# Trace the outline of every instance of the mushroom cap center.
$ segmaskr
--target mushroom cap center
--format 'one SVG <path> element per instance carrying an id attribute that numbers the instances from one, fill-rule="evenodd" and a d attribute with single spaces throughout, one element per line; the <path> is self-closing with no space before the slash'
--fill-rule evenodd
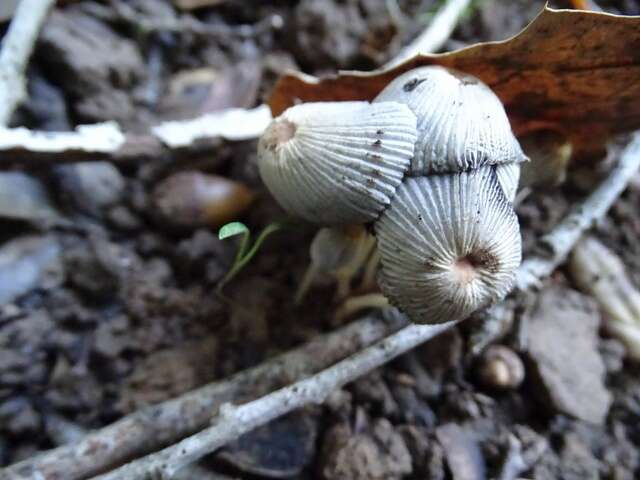
<path id="1" fill-rule="evenodd" d="M 295 135 L 297 127 L 294 123 L 285 119 L 274 121 L 263 135 L 263 141 L 266 148 L 273 151 L 279 146 L 291 140 Z"/>
<path id="2" fill-rule="evenodd" d="M 461 285 L 466 285 L 472 282 L 476 275 L 476 266 L 472 262 L 468 255 L 463 257 L 459 258 L 454 262 L 453 269 L 456 278 Z"/>
<path id="3" fill-rule="evenodd" d="M 494 254 L 485 250 L 475 252 L 471 252 L 463 256 L 457 258 L 454 262 L 453 267 L 453 271 L 456 278 L 461 285 L 465 286 L 473 282 L 481 270 L 489 272 L 495 272 L 498 266 L 498 261 Z"/>

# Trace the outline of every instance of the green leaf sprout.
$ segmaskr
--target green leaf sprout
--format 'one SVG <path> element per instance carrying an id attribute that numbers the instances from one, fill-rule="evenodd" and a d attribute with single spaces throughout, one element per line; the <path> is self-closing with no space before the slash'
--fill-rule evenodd
<path id="1" fill-rule="evenodd" d="M 221 240 L 242 234 L 239 247 L 232 266 L 225 276 L 219 283 L 216 291 L 220 293 L 225 285 L 237 275 L 249 262 L 255 255 L 268 236 L 284 227 L 284 223 L 276 222 L 272 223 L 266 226 L 258 236 L 254 243 L 250 246 L 251 233 L 248 227 L 244 224 L 240 222 L 232 222 L 221 227 L 218 233 L 218 238 Z"/>

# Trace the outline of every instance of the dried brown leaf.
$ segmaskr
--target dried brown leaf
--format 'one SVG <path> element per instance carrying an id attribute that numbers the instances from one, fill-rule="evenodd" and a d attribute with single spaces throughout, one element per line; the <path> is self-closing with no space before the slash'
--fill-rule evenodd
<path id="1" fill-rule="evenodd" d="M 457 69 L 477 76 L 491 87 L 504 103 L 516 134 L 546 128 L 565 133 L 579 151 L 590 151 L 601 146 L 609 135 L 640 128 L 640 17 L 622 16 L 590 11 L 560 10 L 546 8 L 521 33 L 505 41 L 482 43 L 449 53 L 417 56 L 390 70 L 367 72 L 348 71 L 320 79 L 297 73 L 289 73 L 280 79 L 268 101 L 273 113 L 277 115 L 295 103 L 313 101 L 372 100 L 388 82 L 400 74 L 419 66 L 435 64 Z"/>

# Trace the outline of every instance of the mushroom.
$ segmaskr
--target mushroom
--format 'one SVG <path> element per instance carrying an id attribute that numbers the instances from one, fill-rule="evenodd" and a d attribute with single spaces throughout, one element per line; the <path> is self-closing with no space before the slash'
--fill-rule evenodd
<path id="1" fill-rule="evenodd" d="M 197 171 L 182 171 L 167 177 L 154 188 L 152 199 L 156 214 L 160 221 L 178 228 L 194 228 L 202 226 L 218 227 L 234 219 L 248 209 L 254 199 L 255 195 L 248 187 L 241 183 L 216 175 L 207 174 Z"/>
<path id="2" fill-rule="evenodd" d="M 427 66 L 411 70 L 397 77 L 382 90 L 373 102 L 399 102 L 407 105 L 417 116 L 418 139 L 415 146 L 415 156 L 411 163 L 410 174 L 416 176 L 437 173 L 455 173 L 477 168 L 489 164 L 518 163 L 528 160 L 513 134 L 502 103 L 489 87 L 473 76 L 438 66 Z"/>
<path id="3" fill-rule="evenodd" d="M 416 117 L 406 106 L 395 102 L 326 102 L 301 104 L 288 109 L 271 123 L 259 141 L 258 150 L 258 165 L 262 179 L 281 206 L 291 214 L 316 223 L 331 225 L 337 224 L 364 223 L 375 220 L 390 202 L 409 167 L 416 140 Z"/>
<path id="4" fill-rule="evenodd" d="M 473 76 L 436 66 L 427 66 L 408 71 L 391 81 L 372 102 L 335 102 L 300 104 L 288 109 L 270 125 L 258 143 L 258 163 L 261 177 L 278 202 L 291 214 L 323 225 L 372 224 L 378 238 L 377 252 L 369 257 L 362 285 L 367 285 L 377 268 L 381 292 L 416 323 L 437 323 L 466 317 L 477 310 L 503 298 L 511 289 L 521 258 L 521 242 L 518 221 L 512 206 L 520 177 L 520 164 L 528 159 L 513 134 L 502 103 L 489 88 Z M 365 251 L 350 244 L 344 230 L 320 230 L 312 246 L 312 263 L 298 293 L 301 299 L 317 270 L 341 271 L 343 263 L 349 266 L 339 280 L 339 292 L 345 294 L 353 276 L 366 260 Z M 345 311 L 387 304 L 377 294 L 363 296 Z"/>
<path id="5" fill-rule="evenodd" d="M 518 221 L 512 207 L 502 191 L 494 167 L 489 166 L 466 172 L 406 179 L 398 189 L 392 202 L 375 224 L 382 264 L 379 279 L 382 292 L 416 323 L 438 323 L 467 317 L 476 310 L 502 299 L 511 289 L 514 279 L 514 273 L 521 261 L 521 243 Z"/>
<path id="6" fill-rule="evenodd" d="M 525 153 L 530 157 L 531 161 L 524 165 L 522 170 L 522 183 L 524 187 L 543 188 L 547 189 L 556 187 L 565 182 L 573 150 L 572 144 L 566 135 L 553 130 L 539 130 L 526 134 L 519 139 Z"/>
<path id="7" fill-rule="evenodd" d="M 375 238 L 367 232 L 363 226 L 355 225 L 321 228 L 316 234 L 310 246 L 310 252 L 311 262 L 298 288 L 295 298 L 295 303 L 299 304 L 310 287 L 313 281 L 320 272 L 333 276 L 337 282 L 336 298 L 341 299 L 347 297 L 350 291 L 351 282 L 365 264 L 375 244 Z"/>

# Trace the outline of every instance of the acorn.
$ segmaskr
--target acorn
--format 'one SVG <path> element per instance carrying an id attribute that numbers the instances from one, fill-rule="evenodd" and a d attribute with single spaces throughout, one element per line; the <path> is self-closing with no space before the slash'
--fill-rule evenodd
<path id="1" fill-rule="evenodd" d="M 175 227 L 189 228 L 204 227 L 217 227 L 235 219 L 245 211 L 251 204 L 255 196 L 253 192 L 244 184 L 216 175 L 205 174 L 197 171 L 184 171 L 169 176 L 157 185 L 153 192 L 153 205 L 156 210 L 156 215 L 163 221 Z"/>
<path id="2" fill-rule="evenodd" d="M 392 202 L 375 224 L 381 258 L 379 281 L 383 293 L 415 323 L 438 323 L 465 318 L 475 311 L 505 297 L 512 287 L 516 270 L 521 260 L 521 244 L 518 220 L 512 207 L 501 188 L 494 167 L 488 166 L 466 172 L 406 179 L 398 189 Z"/>
<path id="3" fill-rule="evenodd" d="M 479 364 L 477 368 L 477 374 L 479 379 L 486 387 L 501 390 L 517 389 L 522 383 L 525 377 L 525 369 L 523 361 L 518 354 L 508 347 L 501 345 L 490 345 L 483 353 L 479 360 Z"/>
<path id="4" fill-rule="evenodd" d="M 427 175 L 433 173 L 455 173 L 490 165 L 525 162 L 527 158 L 513 134 L 504 108 L 498 97 L 480 80 L 468 74 L 438 66 L 427 66 L 411 70 L 397 77 L 382 90 L 373 102 L 399 102 L 407 105 L 417 116 L 418 139 L 415 146 L 415 155 L 411 163 L 410 174 L 414 176 Z"/>
<path id="5" fill-rule="evenodd" d="M 394 102 L 325 102 L 301 104 L 290 108 L 272 122 L 260 139 L 258 146 L 258 166 L 263 181 L 279 203 L 288 213 L 311 222 L 327 225 L 373 222 L 389 204 L 409 167 L 416 140 L 416 117 L 407 106 Z"/>

